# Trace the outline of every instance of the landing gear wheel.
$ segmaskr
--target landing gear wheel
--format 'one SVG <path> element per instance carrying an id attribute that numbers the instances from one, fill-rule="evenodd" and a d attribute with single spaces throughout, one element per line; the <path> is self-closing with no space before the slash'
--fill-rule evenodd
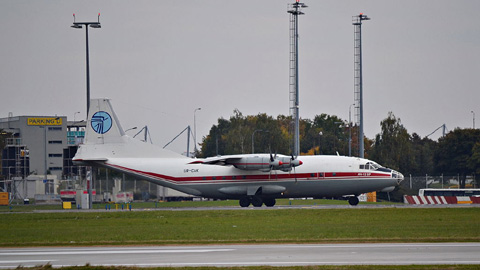
<path id="1" fill-rule="evenodd" d="M 269 207 L 273 207 L 274 206 L 276 202 L 275 198 L 265 198 L 264 201 L 265 206 Z"/>
<path id="2" fill-rule="evenodd" d="M 243 207 L 247 207 L 249 206 L 251 202 L 250 203 L 250 198 L 246 197 L 244 197 L 240 199 L 239 202 L 240 206 Z"/>
<path id="3" fill-rule="evenodd" d="M 358 197 L 354 196 L 350 197 L 349 197 L 348 201 L 350 205 L 354 206 L 358 205 L 359 201 Z"/>
<path id="4" fill-rule="evenodd" d="M 255 207 L 261 207 L 263 203 L 263 202 L 262 198 L 257 196 L 253 196 L 251 200 L 252 205 Z"/>

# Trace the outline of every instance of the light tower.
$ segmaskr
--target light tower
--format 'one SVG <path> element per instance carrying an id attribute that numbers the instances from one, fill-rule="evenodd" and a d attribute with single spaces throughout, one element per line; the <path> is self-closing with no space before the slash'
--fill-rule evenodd
<path id="1" fill-rule="evenodd" d="M 359 157 L 364 159 L 364 135 L 363 128 L 364 130 L 363 109 L 363 90 L 362 67 L 362 55 L 361 32 L 361 26 L 363 20 L 371 20 L 367 16 L 362 13 L 358 15 L 352 17 L 352 23 L 354 26 L 354 89 L 355 111 L 355 122 L 359 128 L 358 136 L 359 146 Z"/>
<path id="2" fill-rule="evenodd" d="M 308 6 L 296 0 L 296 2 L 289 5 L 288 13 L 290 13 L 290 53 L 289 76 L 290 116 L 291 115 L 294 122 L 294 127 L 293 148 L 292 155 L 298 156 L 300 152 L 299 131 L 299 89 L 298 66 L 298 15 L 305 15 L 301 10 L 303 8 L 307 8 Z"/>
<path id="3" fill-rule="evenodd" d="M 88 31 L 89 27 L 94 28 L 101 28 L 101 25 L 99 21 L 100 13 L 98 13 L 97 22 L 76 22 L 75 15 L 73 13 L 74 21 L 71 27 L 77 29 L 82 29 L 85 25 L 86 35 L 86 90 L 87 94 L 86 95 L 87 101 L 86 106 L 87 104 L 86 117 L 87 121 L 88 121 L 90 105 L 90 78 L 89 55 L 89 36 Z M 93 209 L 92 180 L 91 176 L 93 176 L 91 167 L 87 167 L 87 173 L 86 177 L 87 181 L 88 199 L 89 202 L 88 209 Z"/>

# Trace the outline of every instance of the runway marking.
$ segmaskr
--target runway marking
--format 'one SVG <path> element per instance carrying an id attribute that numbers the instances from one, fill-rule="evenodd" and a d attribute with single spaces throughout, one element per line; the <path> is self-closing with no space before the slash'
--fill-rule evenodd
<path id="1" fill-rule="evenodd" d="M 102 250 L 88 251 L 84 250 L 76 251 L 38 251 L 24 252 L 0 253 L 0 256 L 25 256 L 48 255 L 89 255 L 94 254 L 98 255 L 113 254 L 144 254 L 167 253 L 196 253 L 219 252 L 223 252 L 232 251 L 235 249 L 177 249 L 171 249 L 169 250 Z"/>
<path id="2" fill-rule="evenodd" d="M 56 260 L 17 260 L 15 261 L 0 261 L 0 264 L 13 263 L 23 263 L 40 262 L 47 262 L 58 261 Z"/>
<path id="3" fill-rule="evenodd" d="M 460 261 L 455 261 L 381 261 L 363 261 L 359 263 L 332 261 L 303 261 L 297 262 L 293 261 L 281 262 L 276 261 L 274 262 L 265 261 L 253 262 L 230 262 L 208 263 L 201 262 L 197 263 L 153 263 L 131 264 L 91 264 L 91 266 L 106 266 L 115 267 L 119 266 L 128 267 L 166 267 L 199 266 L 259 266 L 263 265 L 278 266 L 284 266 L 288 265 L 292 266 L 309 265 L 410 265 L 414 264 L 419 265 L 436 265 L 475 264 L 480 264 L 480 261 Z M 52 267 L 70 267 L 77 266 L 79 265 L 52 265 Z"/>
<path id="4" fill-rule="evenodd" d="M 413 244 L 409 243 L 401 244 L 403 243 L 395 244 L 384 244 L 378 243 L 380 244 L 339 244 L 333 245 L 329 244 L 321 245 L 323 244 L 315 245 L 286 245 L 292 248 L 329 248 L 327 249 L 336 248 L 353 248 L 357 247 L 374 248 L 400 248 L 421 247 L 480 247 L 480 243 L 454 243 L 448 244 L 440 243 L 434 244 L 436 243 L 428 244 Z M 268 247 L 271 248 L 277 248 L 274 244 Z M 277 247 L 280 248 L 282 247 Z"/>

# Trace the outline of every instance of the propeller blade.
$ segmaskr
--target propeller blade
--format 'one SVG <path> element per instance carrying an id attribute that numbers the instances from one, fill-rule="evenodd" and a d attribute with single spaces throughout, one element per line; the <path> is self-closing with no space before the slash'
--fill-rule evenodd
<path id="1" fill-rule="evenodd" d="M 295 178 L 295 183 L 297 183 L 297 179 L 295 167 L 293 167 Z"/>

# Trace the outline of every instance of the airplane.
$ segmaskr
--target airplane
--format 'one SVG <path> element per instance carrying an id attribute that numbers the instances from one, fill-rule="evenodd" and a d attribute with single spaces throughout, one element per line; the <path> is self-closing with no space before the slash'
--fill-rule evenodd
<path id="1" fill-rule="evenodd" d="M 260 154 L 243 154 L 220 156 L 205 158 L 190 158 L 166 149 L 134 139 L 125 134 L 109 100 L 109 99 L 91 99 L 85 138 L 73 159 L 76 164 L 103 167 L 117 171 L 195 196 L 217 199 L 238 199 L 241 207 L 275 206 L 277 198 L 333 197 L 346 196 L 350 205 L 355 205 L 359 203 L 358 195 L 374 191 L 393 191 L 405 177 L 395 170 L 383 167 L 371 160 L 354 157 L 327 155 L 301 156 L 296 157 L 284 155 Z"/>

